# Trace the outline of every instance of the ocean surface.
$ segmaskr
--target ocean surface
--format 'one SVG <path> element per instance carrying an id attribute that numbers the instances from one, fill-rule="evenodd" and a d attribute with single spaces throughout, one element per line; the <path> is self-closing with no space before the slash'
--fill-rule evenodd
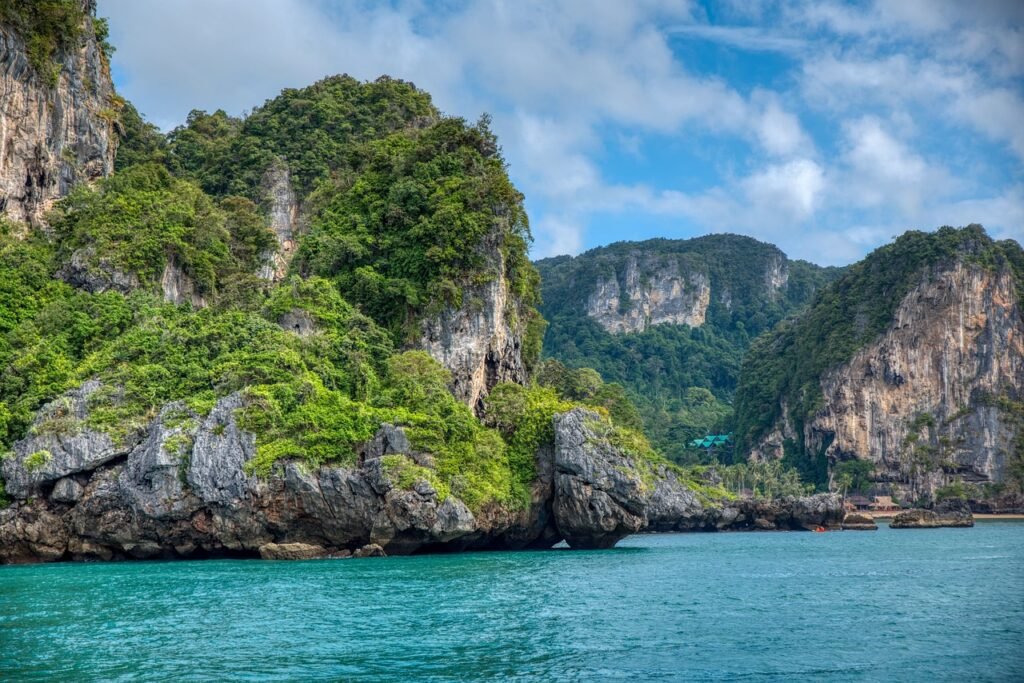
<path id="1" fill-rule="evenodd" d="M 503 552 L 368 559 L 283 562 L 221 560 L 0 567 L 0 680 L 188 680 L 407 681 L 422 680 L 569 681 L 812 680 L 885 681 L 1024 681 L 1024 522 L 985 521 L 970 529 L 819 533 L 737 533 L 634 536 L 609 551 Z"/>

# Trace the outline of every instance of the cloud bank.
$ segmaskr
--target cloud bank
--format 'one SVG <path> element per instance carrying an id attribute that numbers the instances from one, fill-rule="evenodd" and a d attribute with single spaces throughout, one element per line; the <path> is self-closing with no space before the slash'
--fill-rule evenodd
<path id="1" fill-rule="evenodd" d="M 793 256 L 828 264 L 849 262 L 906 229 L 981 222 L 997 237 L 1024 237 L 1024 5 L 1018 2 L 921 0 L 856 4 L 744 2 L 701 3 L 544 1 L 341 3 L 295 0 L 175 0 L 157 3 L 129 0 L 100 0 L 99 13 L 110 18 L 119 90 L 164 130 L 180 124 L 192 108 L 243 113 L 288 87 L 299 87 L 338 72 L 369 80 L 385 73 L 409 80 L 429 91 L 442 111 L 471 118 L 490 111 L 514 180 L 527 196 L 538 258 L 641 235 L 687 237 L 710 232 L 738 232 L 776 243 Z"/>

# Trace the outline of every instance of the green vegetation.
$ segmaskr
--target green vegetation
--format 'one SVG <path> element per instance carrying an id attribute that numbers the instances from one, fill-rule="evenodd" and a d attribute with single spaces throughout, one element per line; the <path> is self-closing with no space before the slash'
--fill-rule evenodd
<path id="1" fill-rule="evenodd" d="M 475 511 L 495 504 L 515 508 L 528 502 L 536 451 L 551 436 L 552 415 L 570 405 L 549 388 L 500 387 L 488 412 L 502 427 L 485 424 L 449 393 L 450 374 L 424 351 L 397 352 L 397 344 L 413 334 L 421 316 L 461 300 L 502 271 L 517 300 L 505 310 L 511 324 L 530 333 L 524 343 L 528 363 L 539 354 L 543 321 L 534 308 L 539 281 L 525 254 L 530 236 L 520 194 L 511 186 L 486 117 L 474 125 L 439 115 L 424 94 L 404 82 L 382 79 L 368 85 L 340 76 L 303 90 L 287 91 L 244 120 L 198 113 L 166 140 L 127 103 L 121 117 L 122 146 L 115 177 L 71 193 L 49 217 L 53 231 L 21 237 L 22 229 L 0 222 L 0 440 L 5 449 L 27 433 L 41 406 L 91 378 L 99 380 L 84 423 L 52 407 L 35 432 L 60 433 L 86 428 L 104 431 L 120 442 L 135 437 L 169 402 L 180 401 L 189 408 L 166 418 L 168 428 L 183 427 L 164 447 L 187 457 L 195 417 L 207 414 L 220 399 L 238 393 L 240 425 L 257 433 L 257 455 L 247 466 L 250 472 L 267 477 L 287 458 L 308 464 L 355 464 L 358 449 L 386 422 L 403 427 L 416 451 L 430 454 L 432 469 L 392 456 L 383 464 L 399 488 L 425 480 L 443 497 L 455 494 Z M 255 278 L 265 254 L 277 246 L 265 214 L 263 176 L 269 166 L 287 162 L 309 217 L 310 232 L 299 235 L 299 257 L 290 276 L 275 285 Z M 206 306 L 175 305 L 161 301 L 164 269 L 170 262 L 191 279 Z M 599 386 L 589 399 L 626 419 L 637 420 L 619 388 Z M 519 392 L 525 406 L 517 414 L 501 416 L 497 406 L 503 393 Z M 59 280 L 70 270 L 81 291 Z"/>
<path id="2" fill-rule="evenodd" d="M 823 269 L 803 261 L 788 261 L 777 248 L 737 235 L 715 235 L 689 240 L 651 240 L 639 243 L 623 242 L 589 251 L 575 258 L 557 257 L 536 262 L 543 279 L 543 314 L 551 323 L 544 340 L 544 354 L 574 368 L 593 367 L 609 382 L 620 384 L 637 406 L 652 442 L 676 462 L 695 463 L 706 456 L 698 450 L 686 449 L 690 441 L 710 433 L 731 432 L 731 405 L 739 374 L 741 359 L 753 339 L 805 304 L 820 286 L 837 276 L 838 269 Z M 703 326 L 694 328 L 678 325 L 656 325 L 640 333 L 612 335 L 586 315 L 587 300 L 601 279 L 615 277 L 624 293 L 627 262 L 636 257 L 641 283 L 664 269 L 707 276 L 712 294 Z M 788 268 L 788 283 L 774 295 L 764 284 L 769 271 L 784 262 Z M 621 300 L 620 309 L 629 304 Z"/>
<path id="3" fill-rule="evenodd" d="M 979 225 L 958 229 L 944 227 L 932 233 L 912 231 L 873 252 L 866 259 L 850 267 L 837 281 L 819 291 L 808 311 L 755 341 L 745 359 L 736 393 L 736 436 L 741 452 L 757 442 L 781 417 L 781 405 L 788 405 L 790 421 L 799 437 L 787 450 L 787 458 L 810 480 L 822 485 L 827 477 L 822 454 L 809 452 L 803 442 L 804 424 L 822 404 L 820 379 L 826 371 L 850 360 L 857 351 L 877 338 L 892 321 L 896 308 L 926 272 L 961 259 L 995 270 L 1011 269 L 1018 283 L 1024 283 L 1024 251 L 1013 241 L 993 242 Z M 926 417 L 924 422 L 910 426 L 914 435 L 928 426 Z M 929 443 L 927 447 L 942 446 Z"/>
<path id="4" fill-rule="evenodd" d="M 27 471 L 33 472 L 43 468 L 52 460 L 52 454 L 46 450 L 40 450 L 32 453 L 25 458 L 24 462 L 24 466 Z"/>
<path id="5" fill-rule="evenodd" d="M 155 164 L 142 164 L 131 168 L 104 181 L 98 192 L 82 185 L 62 202 L 59 213 L 51 219 L 61 245 L 60 256 L 67 261 L 76 249 L 91 255 L 89 266 L 98 269 L 105 262 L 122 272 L 136 276 L 139 282 L 152 288 L 156 286 L 167 263 L 174 263 L 192 279 L 201 295 L 214 295 L 225 282 L 256 270 L 260 254 L 275 244 L 275 237 L 265 226 L 252 203 L 240 198 L 228 198 L 217 204 L 192 183 L 174 178 L 166 169 Z"/>

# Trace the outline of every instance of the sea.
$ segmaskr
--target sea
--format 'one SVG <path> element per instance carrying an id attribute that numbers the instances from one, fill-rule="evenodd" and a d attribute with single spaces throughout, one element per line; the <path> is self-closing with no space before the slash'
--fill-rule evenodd
<path id="1" fill-rule="evenodd" d="M 1024 521 L 980 521 L 975 528 L 828 532 L 703 533 L 632 536 L 612 550 L 496 552 L 291 562 L 232 560 L 56 564 L 0 567 L 0 681 L 880 681 L 885 683 L 951 681 L 1024 682 Z"/>

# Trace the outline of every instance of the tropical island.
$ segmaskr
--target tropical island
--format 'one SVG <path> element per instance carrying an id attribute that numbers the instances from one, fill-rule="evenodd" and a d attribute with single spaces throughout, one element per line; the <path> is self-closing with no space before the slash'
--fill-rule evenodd
<path id="1" fill-rule="evenodd" d="M 908 232 L 849 268 L 825 268 L 789 258 L 774 246 L 736 235 L 614 244 L 578 255 L 529 262 L 529 220 L 486 115 L 474 122 L 440 113 L 424 90 L 386 75 L 369 83 L 339 75 L 283 92 L 243 117 L 198 111 L 165 136 L 113 90 L 106 27 L 90 0 L 2 5 L 0 36 L 5 121 L 16 127 L 0 180 L 0 562 L 225 557 L 293 558 L 551 547 L 605 548 L 638 531 L 832 528 L 841 525 L 847 494 L 885 495 L 910 508 L 956 500 L 979 511 L 1024 509 L 1024 251 L 1014 240 L 993 241 L 980 226 Z"/>

